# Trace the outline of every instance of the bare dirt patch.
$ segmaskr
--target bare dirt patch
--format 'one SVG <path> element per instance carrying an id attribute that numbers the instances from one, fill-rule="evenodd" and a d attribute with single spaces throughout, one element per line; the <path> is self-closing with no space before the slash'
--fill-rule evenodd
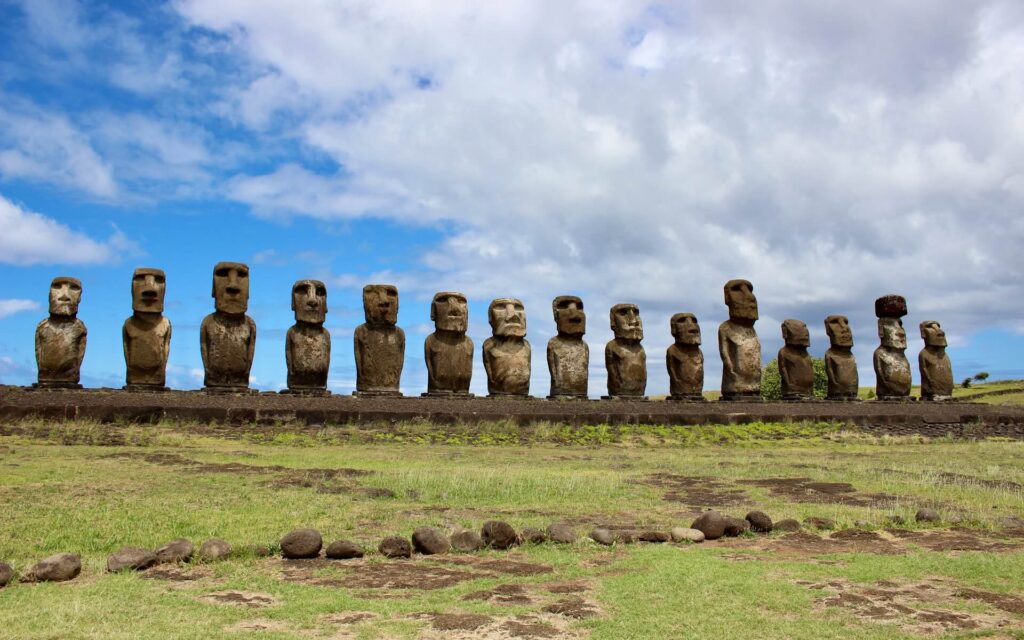
<path id="1" fill-rule="evenodd" d="M 493 574 L 451 569 L 437 564 L 412 560 L 388 562 L 360 561 L 349 561 L 342 567 L 324 560 L 310 560 L 292 561 L 282 560 L 282 574 L 286 581 L 326 586 L 360 589 L 408 589 L 431 590 L 446 588 L 466 581 L 494 577 Z M 322 571 L 328 567 L 334 570 L 328 573 Z"/>
<path id="2" fill-rule="evenodd" d="M 544 585 L 544 587 L 548 592 L 556 594 L 581 593 L 588 591 L 590 588 L 588 584 L 581 582 L 571 582 L 569 583 L 559 583 Z"/>
<path id="3" fill-rule="evenodd" d="M 664 489 L 663 500 L 683 503 L 692 509 L 701 510 L 707 507 L 724 507 L 748 504 L 748 499 L 745 491 L 727 484 L 715 478 L 699 476 L 687 476 L 668 473 L 657 473 L 646 476 L 637 483 Z"/>
<path id="4" fill-rule="evenodd" d="M 225 627 L 225 630 L 233 632 L 272 631 L 284 631 L 289 628 L 285 623 L 278 621 L 257 618 L 257 619 L 244 620 L 229 626 Z"/>
<path id="5" fill-rule="evenodd" d="M 793 478 L 767 478 L 738 481 L 741 483 L 767 488 L 773 496 L 781 497 L 793 502 L 823 504 L 841 504 L 851 506 L 886 508 L 897 502 L 898 497 L 882 493 L 859 493 L 852 484 L 841 482 L 821 482 L 805 477 Z"/>
<path id="6" fill-rule="evenodd" d="M 596 605 L 578 596 L 571 596 L 556 601 L 544 607 L 543 611 L 575 619 L 582 619 L 599 616 L 600 612 Z"/>
<path id="7" fill-rule="evenodd" d="M 340 613 L 325 614 L 320 618 L 323 622 L 340 625 L 352 625 L 378 618 L 378 614 L 371 612 L 346 612 Z"/>
<path id="8" fill-rule="evenodd" d="M 143 578 L 169 581 L 174 582 L 182 582 L 193 581 L 213 576 L 211 570 L 205 567 L 193 567 L 173 565 L 158 565 L 139 573 Z"/>
<path id="9" fill-rule="evenodd" d="M 480 600 L 499 604 L 522 605 L 531 604 L 533 601 L 524 586 L 519 584 L 501 584 L 491 589 L 473 592 L 463 596 L 463 600 Z"/>
<path id="10" fill-rule="evenodd" d="M 239 591 L 235 590 L 222 591 L 206 594 L 199 597 L 199 600 L 210 603 L 241 606 L 253 608 L 264 608 L 278 605 L 279 601 L 274 596 L 264 593 Z"/>
<path id="11" fill-rule="evenodd" d="M 479 614 L 447 613 L 429 613 L 427 614 L 418 614 L 413 618 L 425 618 L 429 620 L 433 629 L 440 631 L 473 631 L 490 624 L 494 619 L 490 616 Z"/>
<path id="12" fill-rule="evenodd" d="M 963 474 L 948 472 L 942 472 L 937 474 L 937 478 L 943 481 L 957 484 L 974 485 L 988 488 L 1012 491 L 1019 491 L 1024 489 L 1021 484 L 1012 481 L 1002 480 L 991 480 Z"/>
<path id="13" fill-rule="evenodd" d="M 550 573 L 554 570 L 552 566 L 539 564 L 518 560 L 511 558 L 497 559 L 451 556 L 440 557 L 436 556 L 424 560 L 425 562 L 470 567 L 491 573 L 525 577 Z"/>

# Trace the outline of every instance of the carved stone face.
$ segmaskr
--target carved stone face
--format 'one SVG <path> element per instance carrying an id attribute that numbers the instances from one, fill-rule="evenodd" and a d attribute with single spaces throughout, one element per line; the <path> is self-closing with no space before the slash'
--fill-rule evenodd
<path id="1" fill-rule="evenodd" d="M 465 334 L 468 329 L 468 306 L 466 297 L 462 294 L 457 292 L 438 292 L 434 297 L 431 306 L 430 318 L 435 324 L 435 330 Z"/>
<path id="2" fill-rule="evenodd" d="M 782 332 L 785 344 L 788 346 L 801 347 L 809 347 L 809 331 L 805 323 L 799 320 L 789 319 L 782 322 Z"/>
<path id="3" fill-rule="evenodd" d="M 76 316 L 81 298 L 82 290 L 81 282 L 77 279 L 68 277 L 57 277 L 52 280 L 49 292 L 49 314 L 60 316 Z"/>
<path id="4" fill-rule="evenodd" d="M 899 318 L 878 318 L 878 331 L 882 346 L 897 349 L 905 349 L 907 346 L 906 334 L 901 321 Z"/>
<path id="5" fill-rule="evenodd" d="M 363 290 L 363 301 L 366 324 L 382 326 L 396 326 L 399 304 L 397 287 L 393 285 L 379 284 L 377 285 L 366 285 Z"/>
<path id="6" fill-rule="evenodd" d="M 929 320 L 921 323 L 920 328 L 921 334 L 926 346 L 943 347 L 947 347 L 947 341 L 945 333 L 942 329 L 938 321 Z"/>
<path id="7" fill-rule="evenodd" d="M 165 274 L 163 270 L 151 268 L 139 268 L 134 271 L 132 282 L 132 290 L 133 312 L 162 313 L 164 308 L 164 301 L 166 285 Z"/>
<path id="8" fill-rule="evenodd" d="M 217 311 L 230 314 L 241 314 L 246 313 L 249 295 L 249 267 L 243 263 L 229 262 L 220 262 L 214 267 L 213 284 L 212 294 L 215 300 L 215 307 Z"/>
<path id="9" fill-rule="evenodd" d="M 294 312 L 296 321 L 322 325 L 325 321 L 327 310 L 327 292 L 325 284 L 318 280 L 307 280 L 297 280 L 293 286 L 291 307 Z"/>
<path id="10" fill-rule="evenodd" d="M 497 337 L 524 337 L 526 333 L 526 317 L 524 305 L 519 299 L 501 298 L 492 301 L 488 310 L 489 323 L 492 329 L 492 334 Z"/>
<path id="11" fill-rule="evenodd" d="M 586 316 L 582 300 L 575 296 L 559 296 L 554 299 L 552 305 L 554 318 L 558 333 L 563 335 L 578 336 L 584 335 L 586 330 Z"/>
<path id="12" fill-rule="evenodd" d="M 696 316 L 691 313 L 678 313 L 672 316 L 670 323 L 671 332 L 677 344 L 696 345 L 701 345 L 701 334 L 699 325 Z"/>
<path id="13" fill-rule="evenodd" d="M 853 338 L 848 319 L 846 316 L 838 315 L 830 315 L 825 320 L 825 327 L 832 347 L 848 348 L 853 346 Z"/>
<path id="14" fill-rule="evenodd" d="M 729 309 L 730 320 L 752 322 L 758 319 L 758 310 L 756 297 L 754 296 L 752 284 L 748 280 L 736 279 L 726 283 L 724 287 L 724 300 Z"/>
<path id="15" fill-rule="evenodd" d="M 616 338 L 630 340 L 643 340 L 643 332 L 642 323 L 638 307 L 633 304 L 615 304 L 610 311 L 610 318 L 611 328 Z"/>

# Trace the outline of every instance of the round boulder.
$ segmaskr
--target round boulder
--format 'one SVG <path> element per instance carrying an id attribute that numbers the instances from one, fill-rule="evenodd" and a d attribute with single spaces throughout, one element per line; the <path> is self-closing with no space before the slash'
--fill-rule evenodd
<path id="1" fill-rule="evenodd" d="M 465 553 L 470 553 L 478 551 L 483 548 L 484 544 L 480 535 L 474 531 L 470 530 L 463 530 L 457 532 L 452 535 L 451 540 L 452 546 L 455 551 Z"/>
<path id="2" fill-rule="evenodd" d="M 78 576 L 81 570 L 81 557 L 77 554 L 61 553 L 45 558 L 37 563 L 27 571 L 22 581 L 29 582 L 58 582 L 71 580 Z"/>
<path id="3" fill-rule="evenodd" d="M 524 527 L 519 534 L 519 542 L 525 544 L 542 544 L 548 540 L 547 534 L 542 530 L 532 527 Z"/>
<path id="4" fill-rule="evenodd" d="M 117 551 L 109 556 L 107 560 L 107 571 L 112 573 L 128 569 L 135 571 L 140 571 L 157 564 L 158 560 L 156 554 L 149 550 L 134 546 L 126 546 Z"/>
<path id="5" fill-rule="evenodd" d="M 451 544 L 449 538 L 439 530 L 435 528 L 427 526 L 422 526 L 415 529 L 412 535 L 412 543 L 415 550 L 419 553 L 426 555 L 445 554 L 451 550 Z"/>
<path id="6" fill-rule="evenodd" d="M 179 563 L 191 561 L 194 551 L 194 546 L 188 539 L 180 538 L 171 541 L 161 546 L 154 552 L 157 558 L 158 563 Z"/>
<path id="7" fill-rule="evenodd" d="M 398 536 L 390 536 L 381 541 L 378 547 L 378 551 L 386 558 L 410 558 L 412 554 L 412 547 L 410 543 L 406 538 Z"/>
<path id="8" fill-rule="evenodd" d="M 699 543 L 705 541 L 705 535 L 702 531 L 692 528 L 677 527 L 672 529 L 671 534 L 673 541 L 678 542 L 688 542 Z"/>
<path id="9" fill-rule="evenodd" d="M 774 523 L 773 531 L 790 532 L 796 532 L 801 530 L 801 524 L 796 520 L 791 518 L 787 518 Z"/>
<path id="10" fill-rule="evenodd" d="M 231 554 L 232 549 L 229 543 L 221 539 L 214 538 L 206 541 L 201 545 L 198 554 L 201 559 L 208 562 L 216 561 L 228 558 Z"/>
<path id="11" fill-rule="evenodd" d="M 725 533 L 727 522 L 725 517 L 721 514 L 715 511 L 709 511 L 702 514 L 691 524 L 691 528 L 701 531 L 704 535 L 706 540 L 714 540 L 722 537 Z"/>
<path id="12" fill-rule="evenodd" d="M 725 518 L 726 522 L 724 533 L 726 537 L 736 537 L 745 533 L 750 529 L 750 523 L 745 519 L 731 516 Z"/>
<path id="13" fill-rule="evenodd" d="M 517 541 L 517 536 L 514 528 L 508 523 L 501 521 L 492 520 L 484 523 L 481 530 L 481 537 L 484 545 L 496 549 L 508 549 L 515 545 Z"/>
<path id="14" fill-rule="evenodd" d="M 595 528 L 590 533 L 589 537 L 597 543 L 602 545 L 609 546 L 615 542 L 615 538 L 609 529 L 605 528 Z"/>
<path id="15" fill-rule="evenodd" d="M 642 542 L 653 543 L 667 543 L 671 538 L 669 534 L 662 531 L 648 530 L 644 530 L 638 536 L 638 540 Z"/>
<path id="16" fill-rule="evenodd" d="M 773 523 L 771 518 L 763 512 L 758 510 L 748 512 L 745 518 L 750 525 L 751 531 L 758 533 L 768 533 L 772 531 L 773 527 Z"/>
<path id="17" fill-rule="evenodd" d="M 562 522 L 557 522 L 548 526 L 547 531 L 547 536 L 552 542 L 564 544 L 571 544 L 575 542 L 577 538 L 576 530 L 569 524 Z"/>
<path id="18" fill-rule="evenodd" d="M 320 532 L 311 528 L 302 528 L 290 532 L 281 539 L 280 544 L 283 556 L 290 559 L 305 559 L 317 557 L 322 547 L 322 538 Z"/>
<path id="19" fill-rule="evenodd" d="M 916 523 L 936 523 L 940 522 L 940 515 L 935 509 L 927 508 L 923 508 L 918 510 L 915 516 Z"/>
<path id="20" fill-rule="evenodd" d="M 6 563 L 0 563 L 0 589 L 6 586 L 13 580 L 15 573 L 12 566 Z"/>
<path id="21" fill-rule="evenodd" d="M 364 557 L 364 551 L 360 546 L 352 542 L 345 540 L 338 540 L 327 546 L 325 554 L 328 559 L 354 559 Z"/>

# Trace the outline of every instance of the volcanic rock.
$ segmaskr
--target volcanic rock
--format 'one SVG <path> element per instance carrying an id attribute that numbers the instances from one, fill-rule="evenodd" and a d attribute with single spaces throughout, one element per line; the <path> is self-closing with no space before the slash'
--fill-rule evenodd
<path id="1" fill-rule="evenodd" d="M 451 538 L 452 548 L 458 552 L 469 553 L 478 551 L 483 548 L 484 544 L 480 535 L 474 531 L 470 530 L 464 530 L 454 533 Z"/>
<path id="2" fill-rule="evenodd" d="M 390 536 L 381 541 L 378 547 L 378 551 L 386 558 L 409 558 L 412 554 L 412 546 L 407 538 L 396 536 Z"/>
<path id="3" fill-rule="evenodd" d="M 923 508 L 918 510 L 915 516 L 916 523 L 938 523 L 941 519 L 939 514 L 935 509 L 927 508 Z"/>
<path id="4" fill-rule="evenodd" d="M 81 570 L 81 557 L 77 554 L 61 553 L 43 559 L 30 568 L 23 577 L 23 582 L 57 582 L 71 580 L 78 576 Z"/>
<path id="5" fill-rule="evenodd" d="M 725 533 L 727 524 L 726 519 L 722 514 L 714 511 L 709 511 L 702 514 L 691 524 L 691 528 L 701 531 L 704 535 L 706 540 L 714 540 L 722 537 Z"/>
<path id="6" fill-rule="evenodd" d="M 509 524 L 505 522 L 492 520 L 484 523 L 481 530 L 481 537 L 485 546 L 497 549 L 508 549 L 515 545 L 517 541 L 515 529 Z"/>
<path id="7" fill-rule="evenodd" d="M 550 524 L 547 529 L 547 537 L 553 542 L 565 544 L 571 544 L 575 542 L 577 538 L 576 532 L 572 526 L 566 523 L 559 522 Z"/>
<path id="8" fill-rule="evenodd" d="M 158 563 L 162 564 L 167 563 L 175 563 L 188 562 L 192 558 L 194 551 L 194 546 L 188 539 L 180 538 L 171 541 L 161 546 L 154 552 L 157 558 Z"/>
<path id="9" fill-rule="evenodd" d="M 364 557 L 364 551 L 360 546 L 352 542 L 345 540 L 338 540 L 327 546 L 325 554 L 328 559 L 352 559 Z"/>
<path id="10" fill-rule="evenodd" d="M 590 532 L 589 537 L 599 544 L 609 546 L 613 544 L 615 539 L 611 531 L 605 528 L 595 528 Z"/>
<path id="11" fill-rule="evenodd" d="M 751 531 L 758 533 L 767 533 L 772 531 L 773 527 L 773 523 L 771 518 L 763 512 L 755 509 L 747 514 L 745 519 L 749 522 Z"/>
<path id="12" fill-rule="evenodd" d="M 699 543 L 705 541 L 705 535 L 702 531 L 692 528 L 677 527 L 672 529 L 671 534 L 673 541 L 678 542 L 688 541 L 695 543 Z"/>
<path id="13" fill-rule="evenodd" d="M 204 542 L 200 547 L 198 554 L 201 559 L 207 561 L 215 561 L 224 559 L 230 556 L 232 550 L 231 545 L 222 539 L 213 538 Z"/>
<path id="14" fill-rule="evenodd" d="M 126 546 L 117 551 L 109 556 L 107 560 L 107 572 L 118 572 L 126 569 L 130 569 L 134 571 L 140 571 L 157 564 L 158 560 L 156 554 L 149 550 L 134 546 Z"/>
<path id="15" fill-rule="evenodd" d="M 419 553 L 426 555 L 445 554 L 451 550 L 451 543 L 448 537 L 438 529 L 427 526 L 422 526 L 415 529 L 412 536 L 412 543 L 415 550 Z"/>
<path id="16" fill-rule="evenodd" d="M 290 559 L 304 559 L 317 557 L 322 547 L 322 537 L 318 530 L 310 528 L 302 528 L 290 532 L 282 538 L 280 544 L 283 556 Z"/>

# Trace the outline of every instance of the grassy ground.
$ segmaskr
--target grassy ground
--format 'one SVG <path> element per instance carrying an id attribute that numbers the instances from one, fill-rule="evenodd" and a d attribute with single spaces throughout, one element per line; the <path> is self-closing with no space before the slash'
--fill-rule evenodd
<path id="1" fill-rule="evenodd" d="M 0 638 L 366 638 L 551 637 L 644 638 L 692 637 L 889 638 L 929 635 L 1024 638 L 1024 538 L 1005 537 L 998 518 L 1024 512 L 1024 442 L 938 442 L 869 438 L 828 425 L 744 425 L 715 428 L 535 429 L 526 441 L 508 424 L 458 429 L 401 424 L 353 433 L 301 433 L 284 427 L 233 438 L 197 425 L 120 426 L 31 424 L 0 437 L 0 558 L 23 570 L 40 557 L 67 550 L 83 554 L 83 575 L 69 584 L 13 585 L 0 591 Z M 373 549 L 385 534 L 409 535 L 417 525 L 478 528 L 486 519 L 503 518 L 518 528 L 569 519 L 584 535 L 597 524 L 636 530 L 685 526 L 708 506 L 740 516 L 756 507 L 778 518 L 828 517 L 842 529 L 873 530 L 867 542 L 753 536 L 699 545 L 525 545 L 513 551 L 388 562 L 373 554 L 357 562 L 295 562 L 256 556 L 253 546 L 275 547 L 283 534 L 295 527 L 317 527 L 328 541 L 346 537 Z M 229 561 L 160 573 L 108 575 L 104 571 L 106 555 L 126 544 L 153 548 L 177 536 L 200 542 L 215 536 L 229 540 L 240 552 Z M 931 529 L 912 523 L 917 508 L 936 507 L 948 523 Z M 909 533 L 882 530 L 894 514 L 907 520 Z M 952 517 L 968 529 L 949 532 Z"/>
<path id="2" fill-rule="evenodd" d="M 1007 380 L 983 383 L 975 383 L 970 387 L 964 388 L 959 385 L 954 386 L 953 397 L 959 400 L 992 404 L 1024 405 L 1024 380 Z M 860 387 L 858 395 L 862 400 L 874 399 L 875 391 L 874 387 Z M 720 396 L 720 391 L 706 391 L 703 396 L 710 401 L 716 401 Z M 920 397 L 920 386 L 913 386 L 911 393 L 912 397 Z"/>

